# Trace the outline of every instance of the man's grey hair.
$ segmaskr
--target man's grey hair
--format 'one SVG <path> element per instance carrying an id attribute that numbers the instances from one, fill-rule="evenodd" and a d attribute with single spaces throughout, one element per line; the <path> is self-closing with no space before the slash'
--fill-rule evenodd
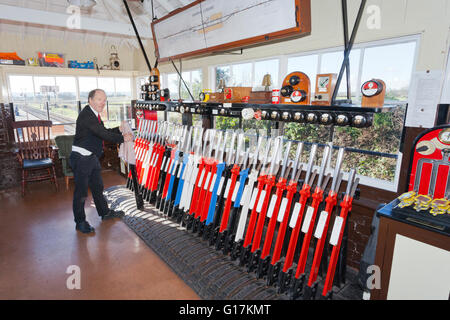
<path id="1" fill-rule="evenodd" d="M 94 98 L 96 93 L 98 92 L 96 91 L 100 91 L 106 94 L 104 90 L 102 89 L 97 89 L 99 88 L 95 89 L 89 92 L 88 97 L 88 102 L 89 100 Z"/>

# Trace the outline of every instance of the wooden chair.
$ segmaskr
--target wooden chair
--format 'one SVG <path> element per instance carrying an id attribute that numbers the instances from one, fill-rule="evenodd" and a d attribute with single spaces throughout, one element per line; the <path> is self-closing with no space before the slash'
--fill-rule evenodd
<path id="1" fill-rule="evenodd" d="M 56 190 L 58 190 L 54 160 L 54 151 L 50 145 L 50 129 L 52 126 L 52 122 L 43 120 L 30 120 L 28 121 L 21 121 L 13 122 L 12 125 L 14 131 L 17 147 L 17 156 L 22 168 L 22 195 L 25 196 L 25 188 L 26 182 L 52 179 L 55 184 Z"/>

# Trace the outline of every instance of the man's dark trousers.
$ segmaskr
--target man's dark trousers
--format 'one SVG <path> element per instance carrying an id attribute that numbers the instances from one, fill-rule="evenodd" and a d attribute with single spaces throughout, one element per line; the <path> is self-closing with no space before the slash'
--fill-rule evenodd
<path id="1" fill-rule="evenodd" d="M 90 188 L 98 214 L 102 216 L 108 213 L 109 211 L 107 203 L 103 195 L 103 191 L 104 187 L 101 175 L 101 166 L 99 160 L 96 155 L 92 154 L 89 156 L 84 156 L 76 152 L 71 152 L 70 159 L 70 164 L 74 173 L 75 191 L 74 189 L 73 208 L 75 224 L 85 221 L 86 217 L 84 209 L 84 205 L 88 194 L 88 188 Z"/>

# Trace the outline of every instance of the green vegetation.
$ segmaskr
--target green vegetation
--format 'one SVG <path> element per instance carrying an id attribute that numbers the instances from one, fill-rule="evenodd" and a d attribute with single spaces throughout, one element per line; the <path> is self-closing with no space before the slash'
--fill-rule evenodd
<path id="1" fill-rule="evenodd" d="M 387 112 L 374 114 L 373 125 L 367 128 L 343 127 L 338 127 L 293 123 L 294 122 L 284 124 L 284 135 L 286 139 L 324 144 L 330 141 L 336 146 L 344 146 L 344 147 L 391 154 L 398 154 L 404 119 L 406 111 L 404 106 L 398 106 Z M 343 166 L 343 170 L 347 171 L 351 168 L 357 168 L 359 174 L 373 178 L 390 181 L 394 179 L 397 160 L 395 159 L 352 152 L 346 152 L 345 158 Z M 251 129 L 257 129 L 260 134 L 266 134 L 268 126 L 274 127 L 273 121 L 242 120 L 244 132 Z M 239 129 L 239 118 L 216 117 L 216 129 Z M 309 148 L 305 148 L 306 152 L 304 152 L 301 161 L 306 162 Z M 332 162 L 338 153 L 334 150 Z M 320 159 L 321 155 L 319 150 L 317 159 Z M 294 155 L 293 149 L 290 157 Z"/>

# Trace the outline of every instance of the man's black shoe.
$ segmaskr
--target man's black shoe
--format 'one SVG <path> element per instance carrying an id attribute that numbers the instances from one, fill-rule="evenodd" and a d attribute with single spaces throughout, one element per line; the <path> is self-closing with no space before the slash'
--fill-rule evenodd
<path id="1" fill-rule="evenodd" d="M 95 229 L 89 225 L 90 224 L 86 221 L 82 221 L 84 222 L 78 223 L 76 225 L 76 230 L 77 230 L 83 233 L 90 233 L 95 231 Z"/>
<path id="2" fill-rule="evenodd" d="M 105 220 L 115 218 L 120 218 L 124 216 L 124 212 L 122 211 L 118 211 L 110 210 L 107 214 L 102 216 L 102 220 Z"/>

